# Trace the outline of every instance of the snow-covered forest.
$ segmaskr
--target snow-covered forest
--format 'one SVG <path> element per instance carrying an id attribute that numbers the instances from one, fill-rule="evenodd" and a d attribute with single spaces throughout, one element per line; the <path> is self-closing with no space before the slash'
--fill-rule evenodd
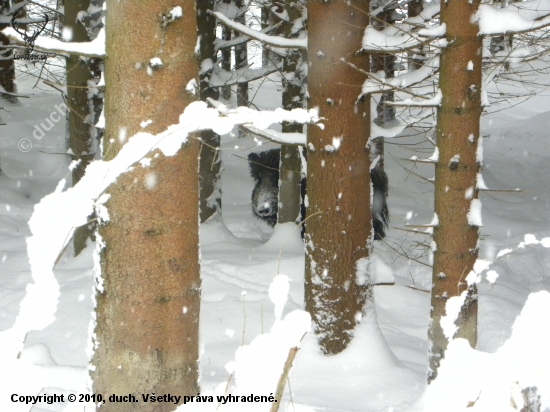
<path id="1" fill-rule="evenodd" d="M 550 1 L 304 0 L 0 0 L 0 411 L 262 411 L 333 412 L 550 411 L 550 140 Z"/>

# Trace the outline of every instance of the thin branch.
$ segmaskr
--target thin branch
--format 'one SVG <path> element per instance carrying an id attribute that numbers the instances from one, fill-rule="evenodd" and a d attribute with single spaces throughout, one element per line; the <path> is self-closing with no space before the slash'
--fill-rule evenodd
<path id="1" fill-rule="evenodd" d="M 244 25 L 236 22 L 228 18 L 222 13 L 208 10 L 208 13 L 213 15 L 224 25 L 244 35 L 269 45 L 281 48 L 303 49 L 307 51 L 307 38 L 301 39 L 288 39 L 283 37 L 267 35 L 256 30 L 251 29 Z"/>
<path id="2" fill-rule="evenodd" d="M 368 77 L 376 81 L 382 86 L 388 87 L 391 90 L 399 91 L 417 98 L 428 100 L 431 98 L 426 96 L 416 94 L 408 90 L 388 83 L 379 78 L 375 75 L 364 70 L 358 67 L 354 64 L 347 61 L 343 58 L 339 60 L 344 63 Z M 388 90 L 379 90 L 380 93 L 386 92 Z M 370 92 L 365 94 L 371 94 Z"/>

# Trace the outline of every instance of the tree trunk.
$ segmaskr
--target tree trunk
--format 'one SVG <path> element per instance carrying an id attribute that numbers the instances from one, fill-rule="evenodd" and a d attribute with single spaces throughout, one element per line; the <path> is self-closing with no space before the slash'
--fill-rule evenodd
<path id="1" fill-rule="evenodd" d="M 492 55 L 494 55 L 501 51 L 507 50 L 508 54 L 512 49 L 513 45 L 513 35 L 504 35 L 502 36 L 494 36 L 490 38 L 490 45 L 489 49 Z M 507 0 L 494 0 L 494 3 L 499 4 L 501 8 L 505 8 L 508 4 Z M 504 69 L 508 71 L 510 68 L 510 61 L 504 63 Z"/>
<path id="2" fill-rule="evenodd" d="M 77 167 L 73 168 L 72 177 L 73 186 L 78 183 L 84 174 L 86 168 L 93 159 L 95 154 L 91 135 L 93 118 L 88 95 L 88 82 L 94 79 L 85 59 L 84 61 L 79 55 L 73 54 L 66 58 L 67 88 L 67 104 L 70 110 L 68 114 L 68 143 L 73 161 L 80 161 Z M 89 6 L 89 0 L 67 1 L 64 8 L 65 18 L 64 27 L 72 30 L 72 42 L 84 42 L 89 40 L 86 28 L 77 19 L 78 12 L 87 10 Z M 86 225 L 76 229 L 74 236 L 74 243 L 75 255 L 77 255 L 85 248 L 87 239 L 92 235 L 92 228 Z"/>
<path id="3" fill-rule="evenodd" d="M 262 30 L 268 27 L 270 22 L 271 21 L 270 16 L 269 6 L 264 4 L 261 9 L 261 28 Z M 267 48 L 265 44 L 262 44 L 262 66 L 265 67 L 269 65 L 270 64 L 269 59 L 269 48 Z"/>
<path id="4" fill-rule="evenodd" d="M 291 222 L 296 223 L 300 216 L 301 202 L 301 158 L 298 147 L 294 145 L 287 145 L 283 144 L 281 147 L 279 185 L 279 204 L 277 218 L 277 223 L 284 223 Z M 283 129 L 283 132 L 287 132 L 288 130 Z"/>
<path id="5" fill-rule="evenodd" d="M 302 200 L 301 195 L 301 157 L 297 145 L 281 145 L 280 168 L 279 204 L 278 213 L 278 223 L 295 222 L 299 219 Z M 305 76 L 308 71 L 303 68 L 307 61 L 307 54 L 298 50 L 289 50 L 283 64 L 283 88 L 282 103 L 285 110 L 304 107 L 304 84 L 306 80 Z M 285 25 L 285 37 L 289 38 L 294 37 L 291 32 L 294 21 L 302 16 L 295 0 L 286 0 L 285 7 L 289 20 Z M 303 124 L 283 122 L 282 131 L 287 133 L 296 132 L 303 133 Z"/>
<path id="6" fill-rule="evenodd" d="M 231 70 L 231 55 L 232 47 L 226 47 L 221 50 L 221 68 L 229 73 Z M 224 25 L 222 27 L 222 40 L 226 41 L 231 40 L 232 36 L 232 30 Z M 231 86 L 223 86 L 221 89 L 221 94 L 223 99 L 228 100 L 231 98 Z M 226 4 L 230 4 L 232 0 L 222 0 L 222 2 Z"/>
<path id="7" fill-rule="evenodd" d="M 235 69 L 237 70 L 248 66 L 248 43 L 247 42 L 235 46 Z M 237 91 L 237 106 L 249 106 L 248 89 L 248 82 L 239 82 L 236 87 Z M 243 13 L 236 17 L 235 21 L 244 25 L 246 25 L 246 17 L 244 3 L 242 0 L 236 0 L 236 4 L 241 10 Z M 238 32 L 234 32 L 235 37 L 242 35 Z"/>
<path id="8" fill-rule="evenodd" d="M 212 130 L 201 132 L 200 163 L 200 223 L 204 222 L 218 211 L 221 211 L 221 192 L 218 192 L 219 186 L 219 177 L 221 162 L 219 155 L 220 136 L 215 134 Z M 208 59 L 216 62 L 216 53 L 214 47 L 214 42 L 216 38 L 216 18 L 206 12 L 214 9 L 214 0 L 206 0 L 197 2 L 197 22 L 201 39 L 200 44 L 200 59 L 201 63 Z M 211 71 L 205 72 L 200 72 L 200 97 L 204 102 L 208 98 L 212 98 L 218 100 L 220 94 L 218 88 L 210 87 L 209 82 Z"/>
<path id="9" fill-rule="evenodd" d="M 382 126 L 386 123 L 395 120 L 396 111 L 394 106 L 386 105 L 385 103 L 394 101 L 394 91 L 388 91 L 381 94 L 380 99 L 377 105 L 377 117 L 374 122 Z M 378 53 L 372 55 L 372 62 L 371 69 L 373 73 L 377 73 L 383 70 L 386 80 L 395 77 L 394 67 L 396 60 L 395 55 L 391 54 Z M 394 23 L 392 16 L 394 9 L 384 10 L 372 19 L 372 25 L 375 29 L 380 31 Z M 380 169 L 384 170 L 384 138 L 381 136 L 375 138 L 372 143 L 371 150 L 373 156 L 379 156 L 377 164 Z"/>
<path id="10" fill-rule="evenodd" d="M 408 53 L 408 70 L 413 71 L 419 69 L 423 64 L 423 58 L 425 54 L 423 50 L 424 45 L 414 49 Z M 408 3 L 408 17 L 414 17 L 418 16 L 422 13 L 423 9 L 423 0 L 413 0 Z"/>
<path id="11" fill-rule="evenodd" d="M 137 166 L 120 177 L 106 192 L 111 196 L 106 205 L 110 218 L 108 222 L 102 222 L 99 233 L 104 244 L 100 262 L 103 286 L 97 293 L 97 320 L 94 342 L 96 349 L 93 360 L 94 392 L 103 394 L 104 399 L 113 394 L 134 394 L 140 402 L 132 405 L 132 410 L 161 412 L 174 410 L 176 405 L 169 403 L 146 403 L 141 401 L 141 394 L 167 394 L 189 395 L 198 393 L 198 328 L 200 293 L 198 221 L 198 142 L 191 138 L 176 156 L 166 158 L 158 151 L 150 156 L 150 167 Z M 184 109 L 194 98 L 185 92 L 185 87 L 199 72 L 194 52 L 197 34 L 195 2 L 190 0 L 160 0 L 137 6 L 133 0 L 108 0 L 106 59 L 106 103 L 105 159 L 110 160 L 119 152 L 125 140 L 140 130 L 140 122 L 149 119 L 154 121 L 146 130 L 157 134 L 176 122 Z M 107 403 L 101 406 L 101 411 L 128 411 L 129 405 L 124 403 Z M 174 6 L 182 6 L 184 16 L 171 21 L 165 18 Z M 161 58 L 162 67 L 150 67 L 149 62 L 152 57 Z"/>
<path id="12" fill-rule="evenodd" d="M 370 100 L 357 102 L 360 86 L 364 81 L 363 75 L 340 62 L 341 57 L 369 72 L 369 56 L 359 56 L 355 53 L 360 47 L 364 29 L 369 24 L 369 4 L 362 1 L 337 0 L 329 3 L 323 0 L 310 0 L 308 4 L 309 52 L 309 64 L 308 83 L 311 107 L 318 107 L 320 116 L 327 119 L 324 130 L 317 126 L 308 126 L 308 216 L 306 240 L 306 276 L 305 293 L 306 309 L 311 313 L 320 345 L 324 354 L 335 354 L 344 350 L 352 337 L 354 327 L 360 320 L 363 307 L 370 290 L 367 280 L 358 281 L 356 275 L 356 265 L 359 259 L 368 258 L 371 235 L 370 191 L 368 138 L 370 134 Z"/>
<path id="13" fill-rule="evenodd" d="M 480 169 L 476 154 L 480 132 L 482 44 L 478 26 L 472 23 L 471 16 L 477 12 L 480 1 L 458 0 L 441 4 L 441 22 L 446 24 L 449 46 L 442 51 L 440 69 L 440 86 L 443 97 L 438 113 L 437 131 L 437 146 L 439 153 L 435 176 L 435 210 L 440 224 L 433 230 L 436 249 L 434 256 L 432 298 L 432 321 L 428 332 L 431 343 L 429 380 L 434 379 L 441 361 L 444 357 L 448 343 L 441 326 L 441 319 L 446 313 L 445 307 L 448 299 L 467 291 L 466 299 L 456 323 L 458 330 L 454 336 L 467 339 L 473 348 L 477 343 L 477 294 L 475 286 L 468 287 L 465 279 L 472 269 L 478 254 L 479 228 L 467 217 L 474 199 L 477 203 L 476 176 Z"/>
<path id="14" fill-rule="evenodd" d="M 264 2 L 261 9 L 261 29 L 263 30 L 269 26 L 274 25 L 277 20 L 274 18 L 274 14 L 271 9 L 271 8 L 275 7 L 274 12 L 279 14 L 284 12 L 284 7 L 282 7 L 290 2 L 286 0 L 286 4 L 274 2 Z M 281 56 L 271 50 L 271 46 L 267 46 L 266 44 L 262 44 L 262 66 L 265 67 L 271 65 L 277 65 L 281 60 Z M 275 36 L 282 33 L 281 27 L 274 29 L 268 34 Z M 294 3 L 301 3 L 305 0 L 300 0 Z"/>
<path id="15" fill-rule="evenodd" d="M 4 91 L 15 94 L 17 91 L 15 81 L 15 64 L 13 58 L 13 50 L 8 47 L 1 47 L 10 45 L 10 39 L 1 33 L 3 29 L 9 26 L 8 24 L 0 24 L 0 84 Z M 4 15 L 6 16 L 10 9 L 8 0 L 0 0 L 0 15 Z M 15 104 L 18 100 L 17 97 L 11 94 L 3 93 L 0 92 L 0 99 L 6 100 Z"/>

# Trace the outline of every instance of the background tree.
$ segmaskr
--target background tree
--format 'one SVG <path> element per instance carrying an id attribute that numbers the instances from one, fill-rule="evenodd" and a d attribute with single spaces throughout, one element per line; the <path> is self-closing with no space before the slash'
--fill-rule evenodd
<path id="1" fill-rule="evenodd" d="M 278 223 L 295 222 L 300 215 L 301 199 L 301 182 L 302 178 L 301 167 L 302 163 L 299 148 L 295 145 L 282 144 L 281 148 L 279 200 Z M 304 107 L 305 91 L 305 85 L 307 74 L 307 54 L 306 50 L 286 49 L 286 55 L 283 62 L 282 79 L 283 88 L 282 99 L 282 107 L 287 110 Z M 286 15 L 288 19 L 284 24 L 285 38 L 295 38 L 305 35 L 304 18 L 306 3 L 302 1 L 286 0 L 285 5 Z M 303 124 L 283 122 L 282 127 L 282 133 L 303 133 Z M 297 31 L 295 27 L 301 28 Z"/>
<path id="2" fill-rule="evenodd" d="M 480 134 L 482 57 L 482 38 L 479 34 L 479 26 L 470 18 L 477 13 L 480 1 L 459 0 L 441 3 L 441 22 L 446 24 L 446 38 L 449 45 L 441 51 L 440 76 L 439 84 L 443 97 L 437 114 L 437 147 L 439 154 L 435 168 L 435 212 L 439 221 L 434 230 L 435 246 L 432 287 L 432 319 L 429 330 L 429 336 L 431 343 L 429 380 L 434 379 L 448 343 L 441 325 L 441 318 L 446 314 L 445 307 L 448 299 L 466 292 L 466 297 L 456 324 L 458 328 L 455 336 L 467 339 L 473 348 L 477 343 L 477 296 L 475 284 L 468 286 L 466 278 L 472 270 L 478 254 L 478 232 L 481 222 L 473 215 L 479 205 L 476 178 L 480 170 L 480 161 L 476 156 Z"/>
<path id="3" fill-rule="evenodd" d="M 235 70 L 246 68 L 249 65 L 248 58 L 248 43 L 235 45 Z M 239 82 L 237 85 L 237 106 L 249 106 L 248 86 L 248 82 Z M 242 0 L 235 0 L 235 5 L 239 10 L 239 14 L 236 16 L 235 21 L 244 25 L 246 25 L 246 14 L 247 8 L 245 2 Z M 241 33 L 235 31 L 233 36 L 239 37 Z"/>
<path id="4" fill-rule="evenodd" d="M 11 14 L 16 12 L 19 7 L 11 9 L 9 0 L 0 0 L 0 99 L 6 100 L 13 103 L 17 102 L 15 78 L 15 65 L 13 57 L 13 50 L 10 46 L 10 39 L 1 32 L 3 29 L 10 26 Z"/>
<path id="5" fill-rule="evenodd" d="M 392 1 L 390 2 L 380 1 L 375 3 L 371 1 L 371 7 L 381 11 L 371 18 L 371 25 L 378 30 L 382 30 L 389 25 L 394 24 L 394 16 L 396 3 Z M 396 58 L 395 54 L 375 53 L 371 55 L 371 69 L 373 73 L 383 72 L 383 76 L 387 81 L 395 76 L 395 70 Z M 393 102 L 395 93 L 392 89 L 381 94 L 376 108 L 377 116 L 374 120 L 377 124 L 382 126 L 385 124 L 395 120 L 396 111 L 394 106 L 386 105 L 386 102 Z M 384 138 L 382 136 L 374 138 L 371 145 L 371 155 L 378 156 L 377 164 L 380 168 L 384 169 Z"/>
<path id="6" fill-rule="evenodd" d="M 228 72 L 231 70 L 231 47 L 221 48 L 221 59 L 220 64 L 222 69 Z M 222 40 L 226 41 L 230 41 L 232 37 L 232 30 L 226 26 L 222 26 Z M 229 85 L 221 88 L 221 95 L 225 100 L 229 100 L 231 97 L 231 86 Z M 225 8 L 229 8 L 233 0 L 221 0 L 222 3 L 226 5 Z M 224 7 L 217 9 L 224 13 Z"/>
<path id="7" fill-rule="evenodd" d="M 219 176 L 221 163 L 219 155 L 220 136 L 210 130 L 201 132 L 202 142 L 200 152 L 200 221 L 204 222 L 221 208 L 221 193 L 218 193 Z M 214 9 L 215 4 L 214 0 L 197 1 L 197 21 L 200 38 L 200 98 L 204 101 L 209 98 L 218 100 L 220 96 L 219 88 L 210 85 L 210 80 L 217 57 L 215 46 L 217 21 L 215 17 L 206 11 Z"/>
<path id="8" fill-rule="evenodd" d="M 192 139 L 176 156 L 167 158 L 160 154 L 152 159 L 149 167 L 138 166 L 121 177 L 107 192 L 111 196 L 106 205 L 111 220 L 101 225 L 99 233 L 105 246 L 101 253 L 101 267 L 104 289 L 97 294 L 97 319 L 93 378 L 95 391 L 106 398 L 111 394 L 171 393 L 196 394 L 198 390 L 198 323 L 200 292 L 198 221 L 198 141 Z M 119 151 L 127 138 L 140 130 L 140 121 L 153 120 L 146 130 L 157 134 L 176 122 L 184 108 L 196 98 L 186 93 L 186 85 L 198 75 L 198 65 L 194 53 L 197 36 L 195 2 L 190 0 L 167 1 L 161 0 L 138 5 L 132 0 L 108 0 L 105 73 L 108 86 L 105 102 L 106 128 L 104 141 L 105 159 L 112 159 Z M 106 411 L 128 411 L 128 405 L 123 403 L 107 403 L 100 408 Z M 155 411 L 175 410 L 176 404 L 155 404 Z M 148 402 L 133 405 L 135 410 L 152 410 Z M 154 62 L 152 58 L 159 58 L 163 65 Z"/>
<path id="9" fill-rule="evenodd" d="M 100 59 L 90 59 L 82 58 L 75 53 L 66 58 L 66 73 L 67 94 L 66 103 L 70 110 L 67 114 L 68 120 L 68 144 L 72 160 L 80 162 L 72 171 L 72 182 L 74 186 L 81 179 L 89 163 L 94 159 L 97 147 L 94 143 L 95 132 L 94 123 L 95 118 L 94 107 L 94 99 L 89 97 L 91 86 L 97 80 L 90 68 L 90 63 L 98 69 Z M 76 1 L 67 1 L 64 7 L 64 30 L 73 42 L 85 42 L 91 40 L 86 27 L 81 19 L 82 13 L 86 13 L 90 5 L 90 0 L 78 0 Z M 85 248 L 87 239 L 92 235 L 93 227 L 86 225 L 76 229 L 74 236 L 74 243 L 75 255 L 77 255 Z"/>
<path id="10" fill-rule="evenodd" d="M 353 330 L 360 318 L 369 290 L 367 282 L 359 282 L 356 276 L 358 260 L 369 257 L 369 240 L 371 236 L 369 153 L 367 146 L 370 130 L 370 98 L 357 103 L 358 88 L 364 81 L 363 75 L 340 62 L 341 57 L 348 60 L 364 70 L 369 71 L 369 56 L 357 55 L 365 27 L 369 24 L 369 2 L 340 0 L 327 3 L 322 0 L 308 1 L 308 41 L 309 59 L 308 88 L 311 108 L 319 107 L 319 115 L 327 119 L 324 130 L 316 126 L 308 126 L 308 216 L 306 239 L 306 275 L 305 294 L 306 308 L 312 316 L 322 352 L 335 355 L 345 349 L 353 334 Z M 311 217 L 319 212 L 319 216 Z"/>

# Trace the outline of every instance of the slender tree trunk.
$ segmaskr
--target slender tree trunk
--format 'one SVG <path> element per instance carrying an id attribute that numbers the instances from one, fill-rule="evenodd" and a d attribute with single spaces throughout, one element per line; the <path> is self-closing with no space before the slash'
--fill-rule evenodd
<path id="1" fill-rule="evenodd" d="M 421 46 L 417 49 L 414 49 L 408 53 L 409 57 L 408 70 L 413 71 L 419 69 L 423 64 L 423 58 L 425 54 L 423 48 L 428 46 Z M 418 16 L 422 13 L 423 9 L 423 0 L 413 0 L 408 3 L 408 17 L 414 17 Z"/>
<path id="2" fill-rule="evenodd" d="M 79 55 L 73 54 L 66 58 L 67 88 L 67 104 L 70 110 L 68 114 L 68 145 L 71 152 L 71 158 L 80 162 L 73 170 L 72 175 L 73 186 L 81 179 L 88 165 L 93 159 L 95 154 L 91 135 L 93 118 L 88 95 L 88 82 L 94 79 L 85 59 L 84 61 Z M 64 27 L 72 31 L 72 42 L 84 42 L 89 40 L 86 28 L 77 19 L 78 13 L 87 10 L 89 6 L 89 0 L 67 1 L 64 8 L 65 18 Z M 75 256 L 85 248 L 87 239 L 92 235 L 92 227 L 85 225 L 75 230 L 74 239 Z"/>
<path id="3" fill-rule="evenodd" d="M 231 71 L 231 55 L 232 47 L 226 47 L 221 50 L 221 68 L 227 72 Z M 222 40 L 226 41 L 231 40 L 232 36 L 232 30 L 226 26 L 222 26 Z M 231 86 L 223 86 L 221 89 L 221 94 L 223 99 L 228 100 L 231 98 Z M 226 4 L 230 4 L 232 0 L 222 0 L 222 2 Z"/>
<path id="4" fill-rule="evenodd" d="M 15 94 L 17 91 L 15 81 L 15 65 L 13 57 L 13 50 L 8 47 L 2 47 L 11 45 L 8 37 L 1 33 L 3 29 L 9 26 L 8 24 L 0 24 L 0 86 L 7 92 Z M 8 16 L 6 14 L 10 11 L 9 0 L 0 0 L 0 15 Z M 0 92 L 0 99 L 6 100 L 13 103 L 15 103 L 19 100 L 13 95 Z"/>
<path id="5" fill-rule="evenodd" d="M 394 91 L 388 91 L 381 94 L 379 102 L 377 106 L 377 117 L 374 122 L 382 126 L 386 123 L 395 120 L 395 107 L 385 104 L 385 103 L 394 101 Z M 395 77 L 394 67 L 396 60 L 395 55 L 379 53 L 372 55 L 372 63 L 371 68 L 372 72 L 377 73 L 383 70 L 386 80 Z M 383 11 L 371 19 L 371 23 L 374 28 L 378 30 L 382 30 L 388 26 L 394 23 L 392 16 L 394 9 L 391 9 Z M 372 141 L 371 151 L 373 156 L 379 156 L 377 166 L 383 170 L 384 166 L 384 137 L 377 137 Z"/>
<path id="6" fill-rule="evenodd" d="M 189 395 L 198 393 L 198 326 L 200 295 L 198 217 L 198 163 L 199 143 L 191 138 L 176 156 L 166 158 L 158 151 L 150 156 L 152 162 L 148 168 L 138 164 L 130 171 L 121 176 L 106 192 L 111 196 L 106 204 L 110 221 L 101 223 L 99 233 L 104 244 L 100 264 L 103 283 L 97 294 L 97 320 L 94 342 L 96 349 L 93 360 L 94 392 L 103 394 L 105 400 L 110 394 L 132 394 L 141 400 L 141 394 L 168 394 Z M 133 0 L 108 0 L 106 59 L 106 102 L 105 160 L 112 159 L 120 150 L 126 139 L 140 130 L 140 121 L 153 119 L 146 131 L 157 134 L 176 122 L 184 109 L 195 98 L 184 92 L 189 81 L 197 76 L 198 66 L 194 53 L 197 32 L 195 0 L 156 0 L 137 6 Z M 178 406 L 170 403 L 139 403 L 131 405 L 132 410 L 161 412 L 174 410 Z M 101 411 L 128 411 L 130 406 L 124 403 L 107 403 L 101 406 Z M 171 21 L 166 18 L 174 6 L 182 7 L 184 16 Z M 150 67 L 149 62 L 153 56 L 162 59 L 162 67 Z"/>
<path id="7" fill-rule="evenodd" d="M 270 22 L 270 15 L 269 6 L 265 5 L 261 8 L 261 28 L 262 30 L 268 27 Z M 263 45 L 262 43 L 262 66 L 265 67 L 269 65 L 270 64 L 269 59 L 269 50 L 264 43 Z"/>
<path id="8" fill-rule="evenodd" d="M 513 35 L 504 35 L 502 36 L 495 36 L 491 37 L 490 42 L 490 52 L 494 55 L 500 51 L 506 50 L 511 51 L 513 44 Z M 494 3 L 499 4 L 501 8 L 505 8 L 508 4 L 507 0 L 494 0 Z M 510 70 L 510 63 L 505 61 L 504 66 L 505 70 Z"/>
<path id="9" fill-rule="evenodd" d="M 370 292 L 366 272 L 359 282 L 356 265 L 360 259 L 368 258 L 371 235 L 370 191 L 368 138 L 370 134 L 370 101 L 357 102 L 359 87 L 364 81 L 364 75 L 339 62 L 342 57 L 369 72 L 369 56 L 359 56 L 355 53 L 360 47 L 364 29 L 369 23 L 369 3 L 361 1 L 337 0 L 329 2 L 322 0 L 309 0 L 308 5 L 308 48 L 310 52 L 308 83 L 311 107 L 318 107 L 320 116 L 327 119 L 324 130 L 317 126 L 308 126 L 308 217 L 306 240 L 306 275 L 305 294 L 306 308 L 312 315 L 321 349 L 326 354 L 335 354 L 344 350 L 352 338 L 355 325 L 359 322 L 364 304 Z"/>
<path id="10" fill-rule="evenodd" d="M 221 188 L 219 188 L 219 177 L 221 162 L 219 155 L 220 136 L 216 134 L 212 131 L 208 130 L 201 133 L 200 164 L 200 219 L 201 223 L 205 221 L 217 212 L 221 210 Z M 201 63 L 210 58 L 214 63 L 216 59 L 216 53 L 214 47 L 214 43 L 216 36 L 216 18 L 206 12 L 214 9 L 214 0 L 205 0 L 197 2 L 197 23 L 201 39 L 200 44 L 200 59 Z M 204 102 L 208 98 L 212 98 L 218 101 L 220 94 L 218 88 L 210 87 L 209 82 L 211 71 L 203 72 L 201 69 L 200 78 L 200 97 Z"/>
<path id="11" fill-rule="evenodd" d="M 301 201 L 301 157 L 297 145 L 281 145 L 280 170 L 279 204 L 278 213 L 278 223 L 295 222 L 300 217 Z M 282 103 L 285 110 L 304 107 L 304 85 L 307 71 L 304 66 L 307 62 L 307 54 L 298 50 L 289 50 L 283 64 L 283 88 Z M 287 0 L 285 6 L 289 20 L 285 26 L 285 37 L 289 38 L 293 37 L 291 31 L 293 22 L 302 16 L 295 0 Z M 282 132 L 303 132 L 302 124 L 283 122 Z"/>
<path id="12" fill-rule="evenodd" d="M 437 132 L 437 146 L 439 153 L 435 177 L 435 209 L 439 222 L 434 231 L 435 250 L 434 259 L 432 295 L 432 321 L 428 332 L 431 343 L 429 380 L 434 379 L 448 344 L 448 340 L 442 330 L 441 319 L 446 313 L 445 307 L 448 299 L 467 291 L 466 299 L 456 323 L 458 329 L 455 336 L 467 339 L 473 348 L 477 343 L 477 293 L 474 285 L 467 287 L 466 278 L 472 269 L 478 254 L 479 229 L 468 215 L 473 203 L 477 201 L 476 176 L 480 169 L 476 154 L 480 132 L 481 98 L 482 38 L 478 36 L 479 28 L 471 19 L 478 9 L 480 1 L 458 0 L 441 4 L 441 21 L 446 24 L 449 46 L 442 51 L 440 69 L 440 86 L 443 97 L 438 113 Z"/>
<path id="13" fill-rule="evenodd" d="M 279 14 L 284 12 L 287 3 L 289 2 L 286 0 L 286 4 L 281 2 L 276 2 L 266 1 L 262 7 L 261 12 L 261 28 L 264 29 L 271 25 L 275 24 L 276 20 L 270 8 L 275 7 L 274 12 Z M 281 56 L 271 50 L 269 46 L 262 44 L 262 65 L 263 67 L 271 65 L 275 65 L 281 61 Z M 270 34 L 274 36 L 282 33 L 282 26 L 271 31 Z M 300 0 L 294 3 L 300 3 L 304 0 Z"/>
<path id="14" fill-rule="evenodd" d="M 235 46 L 235 69 L 239 69 L 244 68 L 248 66 L 248 43 L 246 42 L 243 44 Z M 237 106 L 244 106 L 248 107 L 249 103 L 248 94 L 248 82 L 239 82 L 236 87 L 237 91 Z M 237 17 L 235 21 L 244 25 L 246 25 L 246 17 L 244 4 L 243 0 L 237 0 L 236 5 L 242 10 L 242 14 Z M 238 32 L 234 32 L 235 37 L 239 37 L 240 33 Z"/>

